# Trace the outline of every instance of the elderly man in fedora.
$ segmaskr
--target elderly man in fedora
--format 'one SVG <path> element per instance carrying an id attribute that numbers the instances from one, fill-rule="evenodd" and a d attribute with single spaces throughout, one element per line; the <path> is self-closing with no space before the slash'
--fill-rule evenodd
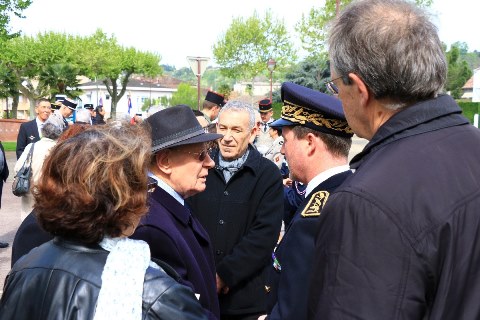
<path id="1" fill-rule="evenodd" d="M 149 213 L 143 218 L 132 237 L 146 241 L 150 247 L 152 258 L 159 259 L 169 264 L 181 277 L 181 282 L 192 288 L 208 315 L 210 319 L 216 319 L 220 316 L 216 285 L 215 271 L 213 253 L 208 235 L 204 229 L 185 204 L 184 199 L 205 190 L 208 170 L 214 167 L 214 163 L 209 154 L 209 143 L 223 136 L 219 134 L 206 133 L 199 123 L 190 107 L 184 105 L 180 105 L 159 111 L 150 116 L 144 123 L 150 127 L 152 135 L 152 157 L 149 169 L 149 175 L 157 184 L 149 197 Z"/>

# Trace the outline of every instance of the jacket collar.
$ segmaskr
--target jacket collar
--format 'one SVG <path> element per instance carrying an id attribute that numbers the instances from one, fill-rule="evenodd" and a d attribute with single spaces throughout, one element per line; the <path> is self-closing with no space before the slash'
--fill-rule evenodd
<path id="1" fill-rule="evenodd" d="M 157 185 L 154 192 L 150 196 L 159 203 L 161 204 L 171 212 L 173 217 L 178 220 L 184 225 L 188 224 L 191 218 L 191 214 L 188 208 L 183 205 L 176 200 L 173 196 L 163 189 Z"/>
<path id="2" fill-rule="evenodd" d="M 360 153 L 353 157 L 350 163 L 351 169 L 357 169 L 367 157 L 372 152 L 392 142 L 415 135 L 433 131 L 444 128 L 455 126 L 468 124 L 469 122 L 465 117 L 461 115 L 462 110 L 449 95 L 441 95 L 436 98 L 424 101 L 411 106 L 397 113 L 381 126 L 370 141 Z"/>

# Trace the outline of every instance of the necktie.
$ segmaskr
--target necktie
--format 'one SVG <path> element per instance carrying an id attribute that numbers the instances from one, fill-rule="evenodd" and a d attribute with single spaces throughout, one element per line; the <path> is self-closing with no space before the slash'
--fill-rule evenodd
<path id="1" fill-rule="evenodd" d="M 267 123 L 264 123 L 264 127 L 263 132 L 266 132 L 267 130 Z"/>

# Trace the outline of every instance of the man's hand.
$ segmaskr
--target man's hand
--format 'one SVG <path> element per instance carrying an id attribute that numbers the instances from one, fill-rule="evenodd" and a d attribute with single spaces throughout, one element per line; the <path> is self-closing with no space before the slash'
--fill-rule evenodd
<path id="1" fill-rule="evenodd" d="M 227 294 L 229 290 L 229 288 L 219 276 L 220 275 L 216 274 L 216 280 L 217 294 L 223 293 L 221 294 Z"/>

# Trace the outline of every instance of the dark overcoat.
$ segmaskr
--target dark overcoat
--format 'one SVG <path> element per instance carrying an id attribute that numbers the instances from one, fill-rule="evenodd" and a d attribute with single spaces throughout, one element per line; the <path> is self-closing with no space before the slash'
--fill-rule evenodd
<path id="1" fill-rule="evenodd" d="M 160 187 L 156 187 L 149 197 L 149 212 L 143 218 L 131 238 L 144 240 L 149 244 L 152 258 L 157 258 L 167 263 L 176 270 L 185 284 L 192 288 L 195 293 L 200 295 L 200 303 L 209 313 L 210 319 L 219 318 L 219 305 L 216 291 L 215 270 L 210 241 L 207 233 L 195 217 L 191 215 L 190 210 L 181 204 L 174 198 Z"/>
<path id="2" fill-rule="evenodd" d="M 38 128 L 35 118 L 33 120 L 20 124 L 19 132 L 17 138 L 16 153 L 17 159 L 19 159 L 25 148 L 28 144 L 39 141 L 40 139 Z"/>
<path id="3" fill-rule="evenodd" d="M 322 208 L 328 200 L 329 195 L 353 173 L 349 170 L 330 177 L 321 183 L 311 191 L 298 208 L 282 239 L 272 255 L 272 259 L 265 288 L 267 295 L 267 307 L 268 319 L 285 320 L 302 320 L 307 318 L 308 283 L 311 272 L 312 254 L 314 250 L 314 242 L 318 221 Z"/>
<path id="4" fill-rule="evenodd" d="M 234 315 L 265 312 L 265 297 L 264 288 L 266 268 L 270 265 L 270 255 L 278 240 L 283 212 L 283 187 L 280 172 L 273 162 L 264 158 L 253 147 L 249 146 L 249 154 L 243 166 L 226 183 L 220 167 L 216 167 L 209 170 L 205 191 L 187 199 L 194 212 L 205 227 L 210 236 L 214 249 L 214 256 L 218 274 L 230 289 L 229 293 L 219 295 L 221 315 Z M 218 151 L 213 157 L 218 164 Z"/>
<path id="5" fill-rule="evenodd" d="M 362 152 L 352 159 L 350 166 L 355 172 L 330 198 L 319 219 L 309 299 L 309 319 L 316 319 L 442 319 L 480 319 L 480 218 L 480 131 L 469 123 L 451 97 L 443 95 L 411 106 L 395 114 L 380 127 Z"/>

